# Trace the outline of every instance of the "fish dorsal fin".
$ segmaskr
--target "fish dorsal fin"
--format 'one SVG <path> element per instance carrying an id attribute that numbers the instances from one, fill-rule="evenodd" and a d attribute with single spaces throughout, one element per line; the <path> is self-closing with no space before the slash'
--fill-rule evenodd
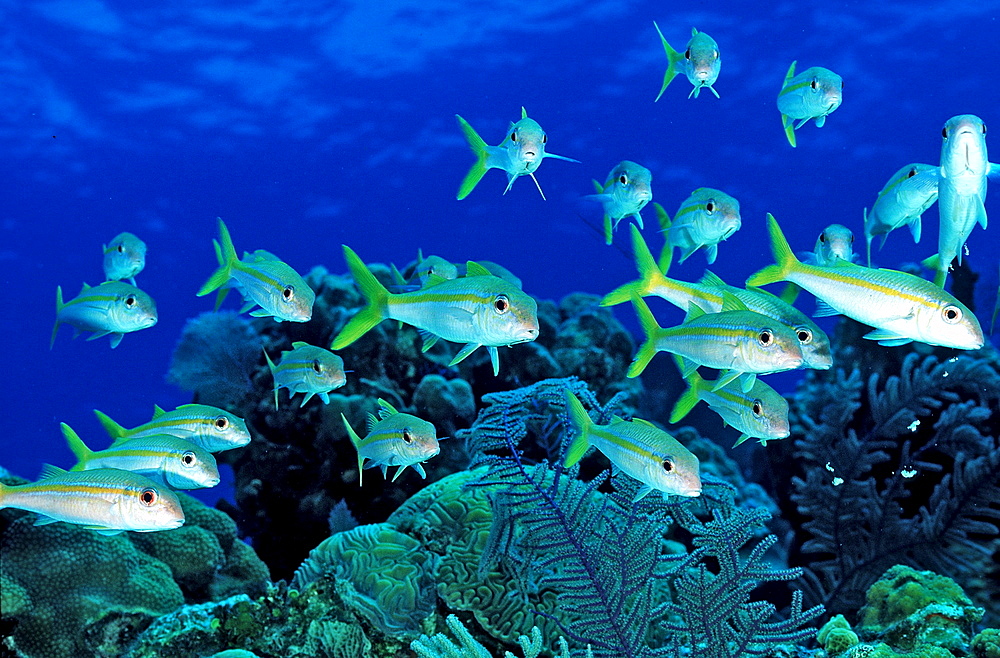
<path id="1" fill-rule="evenodd" d="M 448 280 L 448 279 L 438 274 L 434 273 L 429 273 L 426 277 L 422 286 L 421 289 L 426 289 L 435 286 L 444 282 Z"/>
<path id="2" fill-rule="evenodd" d="M 84 282 L 82 285 L 81 290 L 79 294 L 82 294 L 91 288 L 91 286 Z"/>
<path id="3" fill-rule="evenodd" d="M 293 349 L 298 349 L 304 347 L 310 346 L 310 344 L 306 342 L 302 341 L 294 341 L 292 344 Z"/>
<path id="4" fill-rule="evenodd" d="M 67 471 L 51 464 L 43 464 L 41 472 L 39 476 L 39 480 L 45 479 L 62 475 L 68 472 Z"/>
<path id="5" fill-rule="evenodd" d="M 697 29 L 693 27 L 692 28 L 692 36 L 696 36 L 699 33 Z"/>
<path id="6" fill-rule="evenodd" d="M 705 270 L 704 274 L 698 282 L 701 285 L 716 287 L 725 287 L 728 285 L 719 277 L 709 270 Z"/>
<path id="7" fill-rule="evenodd" d="M 686 323 L 696 319 L 706 314 L 706 310 L 693 301 L 688 302 L 688 309 L 684 321 Z"/>
<path id="8" fill-rule="evenodd" d="M 366 418 L 366 422 L 367 432 L 370 434 L 374 427 L 380 420 L 376 415 L 372 413 L 368 413 Z"/>
<path id="9" fill-rule="evenodd" d="M 723 300 L 721 312 L 736 311 L 744 311 L 748 310 L 747 305 L 734 295 L 728 292 L 723 292 Z"/>
<path id="10" fill-rule="evenodd" d="M 797 60 L 792 62 L 786 74 L 784 82 L 785 82 L 785 85 L 794 77 L 796 68 Z"/>
<path id="11" fill-rule="evenodd" d="M 423 255 L 422 252 L 422 248 L 418 247 L 417 260 L 417 266 L 425 260 Z"/>
<path id="12" fill-rule="evenodd" d="M 252 262 L 277 261 L 281 260 L 272 253 L 263 249 L 259 249 L 250 254 L 245 253 L 244 258 L 245 260 L 249 254 L 252 259 Z"/>
<path id="13" fill-rule="evenodd" d="M 466 270 L 466 277 L 489 275 L 491 275 L 490 271 L 482 265 L 477 262 L 469 260 L 471 261 L 467 261 Z"/>
<path id="14" fill-rule="evenodd" d="M 390 416 L 397 414 L 398 412 L 392 405 L 380 397 L 377 401 L 380 408 L 380 415 L 382 419 L 384 419 Z"/>
<path id="15" fill-rule="evenodd" d="M 597 194 L 600 194 L 604 192 L 604 186 L 601 185 L 597 180 L 593 179 L 592 178 L 592 182 L 594 187 Z"/>
<path id="16" fill-rule="evenodd" d="M 526 109 L 522 106 L 521 110 L 522 110 L 521 114 L 521 118 L 523 119 L 527 118 L 527 116 Z"/>
<path id="17" fill-rule="evenodd" d="M 166 413 L 159 405 L 154 404 L 154 410 L 152 418 L 154 420 L 162 416 Z"/>
<path id="18" fill-rule="evenodd" d="M 660 429 L 651 422 L 647 420 L 638 418 L 633 418 L 631 422 L 645 426 L 655 429 Z"/>

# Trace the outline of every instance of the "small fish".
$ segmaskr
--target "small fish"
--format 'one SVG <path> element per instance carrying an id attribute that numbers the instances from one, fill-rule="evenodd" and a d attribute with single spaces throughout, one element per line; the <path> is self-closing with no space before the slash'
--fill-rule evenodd
<path id="1" fill-rule="evenodd" d="M 983 121 L 975 115 L 959 115 L 948 120 L 942 130 L 941 162 L 938 172 L 938 197 L 940 224 L 937 255 L 925 261 L 926 265 L 936 270 L 935 283 L 943 287 L 952 263 L 956 258 L 960 266 L 967 241 L 977 221 L 984 230 L 987 226 L 987 213 L 984 205 L 987 189 L 987 177 L 991 170 L 985 141 L 986 127 Z"/>
<path id="2" fill-rule="evenodd" d="M 399 466 L 391 481 L 396 480 L 407 466 L 412 466 L 423 479 L 427 476 L 421 463 L 439 454 L 440 450 L 435 428 L 433 424 L 410 414 L 397 412 L 386 400 L 379 399 L 379 416 L 368 414 L 368 433 L 362 440 L 353 429 L 345 416 L 341 414 L 344 425 L 352 444 L 358 450 L 359 487 L 362 483 L 364 468 L 380 467 L 385 478 L 389 466 Z M 365 460 L 371 460 L 368 464 L 364 464 Z"/>
<path id="3" fill-rule="evenodd" d="M 633 225 L 632 230 L 633 248 L 640 279 L 620 286 L 602 299 L 601 306 L 610 306 L 629 301 L 634 296 L 658 296 L 686 311 L 692 303 L 711 313 L 716 313 L 722 310 L 724 292 L 731 294 L 745 304 L 748 309 L 774 319 L 795 332 L 803 357 L 803 367 L 815 369 L 828 369 L 833 365 L 830 341 L 826 333 L 810 319 L 790 304 L 769 292 L 756 288 L 743 289 L 728 285 L 708 270 L 698 283 L 690 283 L 668 278 L 660 271 L 639 231 Z"/>
<path id="4" fill-rule="evenodd" d="M 497 146 L 489 146 L 461 116 L 456 115 L 460 126 L 477 160 L 464 179 L 456 198 L 461 200 L 467 197 L 489 169 L 496 168 L 502 169 L 507 175 L 509 181 L 504 193 L 508 192 L 517 177 L 527 175 L 532 177 L 544 201 L 545 196 L 534 174 L 544 158 L 552 158 L 579 163 L 578 160 L 546 152 L 547 135 L 538 123 L 527 117 L 526 111 L 522 106 L 522 118 L 516 123 L 512 123 L 504 140 Z"/>
<path id="5" fill-rule="evenodd" d="M 725 240 L 741 228 L 740 204 L 736 199 L 719 190 L 711 188 L 698 188 L 681 204 L 672 221 L 660 204 L 654 204 L 662 231 L 667 233 L 666 241 L 659 260 L 660 271 L 669 272 L 674 249 L 681 249 L 680 264 L 699 249 L 704 247 L 707 263 L 712 264 L 716 260 L 719 242 Z"/>
<path id="6" fill-rule="evenodd" d="M 218 452 L 246 446 L 250 441 L 251 437 L 244 420 L 224 410 L 207 405 L 195 404 L 186 404 L 168 412 L 155 405 L 153 418 L 148 422 L 131 429 L 126 429 L 101 411 L 95 409 L 94 412 L 102 426 L 115 442 L 166 434 L 187 440 L 210 452 Z"/>
<path id="7" fill-rule="evenodd" d="M 385 319 L 393 319 L 412 325 L 422 332 L 424 352 L 440 339 L 466 344 L 448 365 L 456 365 L 479 347 L 486 346 L 490 355 L 495 376 L 499 371 L 499 358 L 497 348 L 535 340 L 538 335 L 537 302 L 510 283 L 489 273 L 485 268 L 473 262 L 468 262 L 466 277 L 443 281 L 414 292 L 390 293 L 375 277 L 353 250 L 344 244 L 343 248 L 348 267 L 368 304 L 355 314 L 335 338 L 331 350 L 339 350 L 351 344 Z"/>
<path id="8" fill-rule="evenodd" d="M 667 57 L 668 63 L 661 89 L 654 102 L 659 99 L 679 71 L 684 73 L 693 86 L 688 98 L 697 98 L 702 88 L 706 87 L 719 99 L 719 95 L 713 86 L 719 76 L 721 65 L 720 53 L 717 43 L 710 36 L 693 28 L 691 37 L 683 54 L 674 50 L 665 39 L 655 20 L 654 25 L 659 35 Z"/>
<path id="9" fill-rule="evenodd" d="M 244 254 L 243 260 L 239 260 L 227 227 L 219 218 L 220 241 L 213 241 L 220 266 L 198 292 L 197 296 L 203 296 L 219 289 L 215 306 L 217 310 L 231 287 L 235 288 L 242 294 L 246 302 L 239 312 L 245 312 L 257 306 L 261 307 L 249 313 L 254 317 L 273 317 L 277 321 L 307 322 L 311 319 L 315 294 L 301 276 L 288 265 L 269 252 L 262 250 Z"/>
<path id="10" fill-rule="evenodd" d="M 67 302 L 63 301 L 61 286 L 57 286 L 56 309 L 56 320 L 50 340 L 50 350 L 53 345 L 60 325 L 64 323 L 72 325 L 77 331 L 89 331 L 94 333 L 86 339 L 91 340 L 109 335 L 112 349 L 117 347 L 125 334 L 154 326 L 158 320 L 155 302 L 148 294 L 129 284 L 118 281 L 107 281 L 92 288 L 85 283 L 78 296 Z"/>
<path id="11" fill-rule="evenodd" d="M 147 532 L 173 529 L 183 525 L 185 518 L 177 495 L 166 487 L 138 474 L 118 469 L 105 468 L 83 471 L 68 472 L 47 464 L 39 481 L 22 485 L 8 485 L 0 483 L 0 508 L 15 508 L 37 513 L 36 526 L 57 522 L 73 523 L 105 535 L 113 535 L 125 531 Z"/>
<path id="12" fill-rule="evenodd" d="M 660 491 L 664 499 L 669 495 L 699 497 L 702 489 L 698 458 L 672 436 L 645 420 L 635 419 L 628 421 L 616 416 L 609 425 L 598 425 L 592 421 L 579 399 L 567 388 L 566 393 L 566 407 L 572 429 L 576 436 L 568 448 L 564 462 L 565 467 L 571 467 L 581 460 L 591 445 L 603 453 L 615 467 L 643 484 L 633 500 L 637 501 L 655 490 Z"/>
<path id="13" fill-rule="evenodd" d="M 515 275 L 509 270 L 503 266 L 491 261 L 485 260 L 470 261 L 480 266 L 490 274 L 506 281 L 521 291 L 523 287 L 521 279 Z M 462 263 L 456 265 L 459 277 L 464 277 L 468 275 L 467 268 L 468 262 Z"/>
<path id="14" fill-rule="evenodd" d="M 688 377 L 699 365 L 722 370 L 712 389 L 718 390 L 739 377 L 744 393 L 751 390 L 757 374 L 766 374 L 794 369 L 803 365 L 804 361 L 798 339 L 792 330 L 771 318 L 748 310 L 745 304 L 731 294 L 724 292 L 722 310 L 717 313 L 708 313 L 692 302 L 683 325 L 661 329 L 643 299 L 635 296 L 632 300 L 646 339 L 639 348 L 627 373 L 629 379 L 639 376 L 656 353 L 663 350 L 687 359 L 681 376 Z"/>
<path id="15" fill-rule="evenodd" d="M 91 470 L 101 468 L 114 468 L 139 473 L 154 480 L 178 489 L 189 489 L 213 487 L 219 483 L 220 478 L 216 460 L 209 452 L 187 440 L 168 435 L 154 435 L 114 443 L 109 449 L 94 451 L 87 447 L 75 431 L 65 423 L 61 423 L 62 432 L 68 444 L 78 461 L 71 471 Z"/>
<path id="16" fill-rule="evenodd" d="M 583 198 L 601 203 L 604 211 L 603 221 L 606 244 L 612 244 L 613 234 L 622 218 L 632 216 L 639 227 L 643 229 L 643 221 L 640 212 L 652 198 L 651 181 L 651 172 L 646 168 L 631 161 L 625 160 L 616 165 L 609 174 L 603 186 L 595 180 L 593 183 L 597 193 Z"/>
<path id="17" fill-rule="evenodd" d="M 124 232 L 114 237 L 108 244 L 103 246 L 103 265 L 106 281 L 114 281 L 128 279 L 132 285 L 136 285 L 134 277 L 144 269 L 147 248 L 145 243 L 132 233 Z"/>
<path id="18" fill-rule="evenodd" d="M 314 395 L 318 395 L 325 405 L 329 403 L 329 392 L 345 385 L 346 381 L 342 358 L 325 349 L 300 341 L 292 342 L 293 350 L 283 351 L 279 363 L 275 366 L 265 349 L 264 354 L 270 371 L 274 379 L 275 405 L 278 409 L 278 391 L 282 388 L 289 388 L 289 398 L 300 392 L 306 394 L 299 407 L 304 406 Z"/>
<path id="19" fill-rule="evenodd" d="M 839 261 L 848 262 L 854 262 L 856 256 L 853 251 L 854 234 L 851 230 L 840 224 L 831 224 L 819 234 L 813 252 L 804 252 L 803 263 L 820 266 L 835 266 Z"/>
<path id="20" fill-rule="evenodd" d="M 727 424 L 742 432 L 733 448 L 750 438 L 757 438 L 762 445 L 766 445 L 767 441 L 787 438 L 790 434 L 788 414 L 789 405 L 787 400 L 758 377 L 750 391 L 745 392 L 734 382 L 714 391 L 714 382 L 705 380 L 694 370 L 686 379 L 688 387 L 675 404 L 670 419 L 671 425 L 680 422 L 700 400 L 704 400 Z M 676 357 L 680 371 L 686 369 L 682 359 Z"/>
<path id="21" fill-rule="evenodd" d="M 812 118 L 818 128 L 823 126 L 827 116 L 838 108 L 842 101 L 843 80 L 839 75 L 823 67 L 811 67 L 795 76 L 796 61 L 793 61 L 787 73 L 777 99 L 777 106 L 781 114 L 782 124 L 787 138 L 792 147 L 796 146 L 795 132 Z"/>
<path id="22" fill-rule="evenodd" d="M 934 284 L 914 275 L 887 269 L 874 269 L 844 262 L 835 267 L 818 267 L 801 263 L 796 258 L 774 217 L 768 213 L 767 219 L 772 249 L 777 264 L 765 267 L 747 280 L 748 285 L 758 286 L 781 281 L 789 281 L 812 293 L 818 299 L 816 317 L 842 314 L 876 329 L 863 336 L 885 346 L 898 346 L 914 341 L 959 349 L 980 349 L 984 343 L 983 332 L 975 315 L 953 296 Z"/>
<path id="23" fill-rule="evenodd" d="M 867 246 L 867 265 L 871 268 L 871 242 L 875 235 L 883 235 L 879 250 L 884 246 L 888 233 L 904 225 L 908 225 L 915 243 L 920 243 L 922 214 L 938 199 L 938 168 L 932 165 L 917 163 L 911 163 L 901 168 L 892 176 L 879 193 L 870 213 L 865 208 L 864 215 L 864 223 Z"/>
<path id="24" fill-rule="evenodd" d="M 459 277 L 457 267 L 452 263 L 442 257 L 433 255 L 426 257 L 423 256 L 422 251 L 418 249 L 418 254 L 417 261 L 414 272 L 414 276 L 421 286 L 425 284 L 431 277 L 436 277 L 447 280 Z"/>

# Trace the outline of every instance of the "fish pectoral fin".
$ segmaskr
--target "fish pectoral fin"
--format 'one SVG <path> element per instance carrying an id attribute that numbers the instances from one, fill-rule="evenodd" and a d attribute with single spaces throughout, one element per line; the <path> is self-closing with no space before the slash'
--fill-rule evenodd
<path id="1" fill-rule="evenodd" d="M 743 373 L 739 371 L 731 370 L 726 370 L 721 372 L 713 386 L 712 391 L 717 391 L 726 385 L 740 377 Z"/>
<path id="2" fill-rule="evenodd" d="M 904 337 L 890 331 L 882 329 L 876 329 L 864 335 L 865 339 L 878 341 L 879 345 L 892 347 L 904 345 L 914 341 L 910 338 Z"/>
<path id="3" fill-rule="evenodd" d="M 492 363 L 493 371 L 494 376 L 498 376 L 499 370 L 499 359 L 498 350 L 496 346 L 488 346 L 487 349 Z"/>
<path id="4" fill-rule="evenodd" d="M 45 515 L 39 514 L 33 524 L 35 526 L 42 526 L 47 525 L 58 522 L 58 519 L 53 518 Z"/>
<path id="5" fill-rule="evenodd" d="M 835 309 L 825 301 L 817 297 L 816 302 L 816 308 L 813 317 L 826 317 L 840 315 L 840 312 Z"/>
<path id="6" fill-rule="evenodd" d="M 565 161 L 576 163 L 580 163 L 580 161 L 575 159 L 564 156 L 546 152 L 543 156 L 543 158 L 553 158 Z"/>
<path id="7" fill-rule="evenodd" d="M 481 343 L 476 343 L 470 342 L 465 345 L 455 356 L 448 365 L 453 366 L 462 361 L 466 358 L 482 345 Z"/>
<path id="8" fill-rule="evenodd" d="M 519 174 L 512 173 L 508 171 L 507 174 L 508 179 L 508 183 L 502 195 L 506 195 L 509 190 L 510 190 L 512 186 L 514 181 L 515 181 Z"/>
<path id="9" fill-rule="evenodd" d="M 110 345 L 112 349 L 116 348 L 120 343 L 124 335 L 123 333 L 110 333 Z"/>
<path id="10" fill-rule="evenodd" d="M 637 492 L 635 496 L 632 500 L 632 502 L 636 502 L 643 498 L 653 491 L 653 488 L 647 485 L 643 485 Z"/>
<path id="11" fill-rule="evenodd" d="M 815 124 L 817 128 L 821 127 L 825 124 L 826 116 L 827 115 L 823 115 L 815 118 Z"/>
<path id="12" fill-rule="evenodd" d="M 85 341 L 91 341 L 108 335 L 113 332 L 106 330 L 104 331 L 97 331 L 87 337 Z"/>
<path id="13" fill-rule="evenodd" d="M 799 129 L 808 122 L 811 118 L 812 117 L 806 117 L 808 118 L 800 119 L 796 125 L 794 125 L 794 130 L 798 130 Z"/>
<path id="14" fill-rule="evenodd" d="M 632 217 L 634 217 L 636 223 L 640 229 L 644 229 L 644 225 L 643 220 L 640 213 L 638 212 L 637 212 L 632 214 Z"/>
<path id="15" fill-rule="evenodd" d="M 123 529 L 119 529 L 111 528 L 105 526 L 91 525 L 87 525 L 83 526 L 80 526 L 86 529 L 92 530 L 101 535 L 106 536 L 112 536 L 120 534 L 125 531 Z"/>
<path id="16" fill-rule="evenodd" d="M 744 433 L 739 436 L 739 437 L 733 446 L 734 448 L 738 446 L 750 438 L 753 438 L 748 435 L 749 434 Z"/>
<path id="17" fill-rule="evenodd" d="M 426 330 L 418 328 L 417 330 L 419 335 L 421 336 L 422 342 L 421 352 L 425 353 L 439 341 L 440 337 Z"/>
<path id="18" fill-rule="evenodd" d="M 977 221 L 983 229 L 987 229 L 987 213 L 984 205 L 984 201 L 982 197 L 978 197 L 977 200 L 977 207 L 976 211 L 977 217 Z"/>
<path id="19" fill-rule="evenodd" d="M 749 393 L 753 386 L 756 380 L 756 373 L 743 373 L 740 378 L 742 387 L 742 391 L 745 393 Z"/>
<path id="20" fill-rule="evenodd" d="M 421 463 L 415 463 L 411 465 L 415 471 L 416 470 L 422 479 L 426 479 L 426 472 Z"/>

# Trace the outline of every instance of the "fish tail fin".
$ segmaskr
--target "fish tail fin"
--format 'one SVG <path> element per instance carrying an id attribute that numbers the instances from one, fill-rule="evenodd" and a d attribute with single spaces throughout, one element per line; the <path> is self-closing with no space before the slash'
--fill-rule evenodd
<path id="1" fill-rule="evenodd" d="M 381 284 L 355 252 L 346 245 L 343 245 L 344 256 L 349 268 L 360 290 L 366 301 L 367 305 L 355 314 L 335 338 L 330 349 L 335 350 L 341 349 L 353 343 L 383 320 L 388 316 L 388 304 L 391 293 Z"/>
<path id="2" fill-rule="evenodd" d="M 946 264 L 942 269 L 942 260 L 939 254 L 933 254 L 933 255 L 921 261 L 921 265 L 924 267 L 935 271 L 934 283 L 943 289 L 947 279 L 948 267 Z"/>
<path id="3" fill-rule="evenodd" d="M 276 369 L 275 365 L 269 356 L 266 350 L 262 348 L 269 370 L 275 381 L 274 393 L 275 403 L 275 408 L 279 409 L 279 388 L 277 384 Z"/>
<path id="4" fill-rule="evenodd" d="M 112 439 L 116 441 L 126 436 L 126 429 L 101 411 L 95 409 L 94 413 L 98 420 L 102 426 Z"/>
<path id="5" fill-rule="evenodd" d="M 699 393 L 705 386 L 705 381 L 696 370 L 686 377 L 688 387 L 675 404 L 668 422 L 672 424 L 678 423 L 695 407 L 700 400 Z M 675 355 L 675 360 L 677 360 L 679 369 L 683 370 L 681 363 L 681 358 Z"/>
<path id="6" fill-rule="evenodd" d="M 775 218 L 768 212 L 767 217 L 768 232 L 770 236 L 772 252 L 777 264 L 765 267 L 748 278 L 746 284 L 753 286 L 759 286 L 786 280 L 789 273 L 793 271 L 800 265 Z"/>
<path id="7" fill-rule="evenodd" d="M 70 449 L 73 453 L 77 460 L 77 464 L 70 470 L 83 470 L 87 462 L 93 454 L 93 450 L 89 449 L 75 431 L 67 423 L 60 423 L 60 427 Z"/>
<path id="8" fill-rule="evenodd" d="M 589 430 L 593 423 L 580 400 L 567 388 L 565 392 L 566 400 L 566 407 L 571 427 L 576 435 L 567 450 L 564 460 L 564 467 L 572 467 L 580 461 L 590 446 L 589 437 Z"/>
<path id="9" fill-rule="evenodd" d="M 461 200 L 467 197 L 476 186 L 488 170 L 486 163 L 489 153 L 488 146 L 465 119 L 456 114 L 460 127 L 477 159 L 463 180 L 456 198 Z"/>
<path id="10" fill-rule="evenodd" d="M 355 432 L 343 413 L 341 413 L 341 416 L 345 429 L 352 444 L 358 452 L 358 464 L 359 486 L 362 486 L 363 482 L 363 466 L 364 458 L 361 454 L 361 439 L 356 432 Z"/>
<path id="11" fill-rule="evenodd" d="M 679 53 L 672 48 L 663 35 L 655 20 L 654 25 L 659 35 L 667 57 L 668 63 L 661 89 L 658 94 L 654 102 L 658 101 L 664 92 L 677 74 L 676 63 L 683 57 Z"/>
<path id="12" fill-rule="evenodd" d="M 215 243 L 215 251 L 219 263 L 219 267 L 197 293 L 197 296 L 204 296 L 222 287 L 229 280 L 233 263 L 238 261 L 238 256 L 227 228 L 222 219 L 218 218 L 220 237 L 219 241 Z"/>
<path id="13" fill-rule="evenodd" d="M 64 305 L 61 286 L 57 286 L 56 303 L 56 320 L 52 332 L 50 340 L 50 351 L 52 348 L 61 323 L 58 318 L 58 314 L 65 304 Z"/>
<path id="14" fill-rule="evenodd" d="M 603 306 L 612 306 L 628 301 L 634 296 L 640 297 L 649 294 L 650 290 L 666 283 L 665 278 L 662 274 L 639 230 L 635 225 L 631 225 L 633 250 L 636 262 L 636 266 L 640 276 L 639 280 L 630 282 L 618 287 L 606 295 L 599 304 Z"/>
<path id="15" fill-rule="evenodd" d="M 647 366 L 656 353 L 654 338 L 661 329 L 647 304 L 640 297 L 632 297 L 632 302 L 646 338 L 637 351 L 636 355 L 629 367 L 627 375 L 630 379 L 639 376 Z"/>

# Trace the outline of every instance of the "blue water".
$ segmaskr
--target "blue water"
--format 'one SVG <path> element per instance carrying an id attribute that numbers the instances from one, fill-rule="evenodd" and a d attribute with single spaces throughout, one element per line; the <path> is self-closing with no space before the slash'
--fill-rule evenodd
<path id="1" fill-rule="evenodd" d="M 98 448 L 106 441 L 90 410 L 97 407 L 129 427 L 149 419 L 154 402 L 168 409 L 191 400 L 163 379 L 184 321 L 212 307 L 212 300 L 194 294 L 216 266 L 212 250 L 217 215 L 226 219 L 238 250 L 269 249 L 302 273 L 319 264 L 345 272 L 339 245 L 349 244 L 367 261 L 406 263 L 420 249 L 457 260 L 497 260 L 523 279 L 525 290 L 539 298 L 558 298 L 574 290 L 602 294 L 635 276 L 624 224 L 610 249 L 575 201 L 622 158 L 637 161 L 653 171 L 654 198 L 671 213 L 696 186 L 718 187 L 741 200 L 744 227 L 721 246 L 713 271 L 735 285 L 771 260 L 764 234 L 764 213 L 777 216 L 796 251 L 811 249 L 820 230 L 833 221 L 845 224 L 862 240 L 862 214 L 891 174 L 904 163 L 939 161 L 941 126 L 952 115 L 971 113 L 1000 128 L 1000 2 L 786 3 L 750 9 L 755 3 L 688 3 L 552 0 L 544 2 L 257 2 L 109 3 L 85 0 L 0 4 L 4 36 L 0 83 L 0 145 L 3 155 L 2 258 L 8 345 L 3 371 L 5 411 L 0 417 L 3 466 L 32 479 L 46 461 L 66 468 L 73 463 L 57 426 L 65 421 Z M 114 351 L 105 339 L 85 343 L 65 327 L 49 351 L 56 285 L 73 295 L 83 282 L 101 282 L 101 245 L 128 229 L 148 243 L 147 266 L 137 282 L 158 301 L 158 326 L 126 337 Z M 503 197 L 504 175 L 492 170 L 466 201 L 454 200 L 459 183 L 473 160 L 453 116 L 459 112 L 491 143 L 498 143 L 522 106 L 548 131 L 550 151 L 581 160 L 582 164 L 546 160 L 536 174 L 548 201 L 524 177 Z M 845 101 L 822 128 L 803 127 L 793 150 L 783 135 L 774 99 L 791 60 L 836 70 L 845 80 Z M 681 49 L 694 25 L 717 39 L 724 59 L 716 91 L 688 101 L 689 83 L 681 77 L 654 103 L 666 65 L 652 21 Z M 995 224 L 972 231 L 968 260 L 981 275 L 975 309 L 986 326 L 996 297 L 1000 192 L 985 202 Z M 905 228 L 892 234 L 876 263 L 893 268 L 936 252 L 937 206 L 925 215 L 923 242 L 915 247 Z M 700 252 L 670 273 L 694 281 L 706 265 Z M 680 322 L 680 311 L 659 303 L 653 307 L 664 325 Z M 645 237 L 658 251 L 654 214 L 648 208 Z M 790 393 L 799 375 L 785 375 L 778 387 Z M 634 328 L 632 310 L 623 305 L 615 314 Z M 812 312 L 808 294 L 798 306 Z"/>

